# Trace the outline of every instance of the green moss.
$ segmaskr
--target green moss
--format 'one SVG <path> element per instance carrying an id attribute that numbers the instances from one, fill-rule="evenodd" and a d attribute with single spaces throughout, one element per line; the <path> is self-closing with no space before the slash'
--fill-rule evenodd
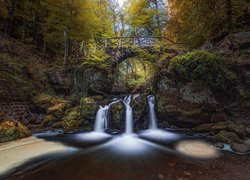
<path id="1" fill-rule="evenodd" d="M 45 108 L 47 108 L 53 104 L 52 101 L 53 101 L 53 97 L 49 95 L 45 94 L 41 94 L 39 95 L 34 97 L 33 100 L 34 104 L 35 104 L 40 107 Z"/>
<path id="2" fill-rule="evenodd" d="M 57 120 L 57 118 L 53 115 L 52 114 L 50 115 L 45 116 L 43 120 L 43 124 L 46 126 L 50 126 L 54 124 Z"/>
<path id="3" fill-rule="evenodd" d="M 234 87 L 238 83 L 239 79 L 237 72 L 222 58 L 216 54 L 203 51 L 194 51 L 189 53 L 175 57 L 170 62 L 169 68 L 170 72 L 176 77 L 178 77 L 182 80 L 189 82 L 190 81 L 199 81 L 206 85 L 210 86 L 216 90 L 226 92 Z"/>
<path id="4" fill-rule="evenodd" d="M 96 100 L 94 98 L 90 97 L 85 97 L 87 98 L 82 98 L 80 101 L 80 108 L 82 116 L 86 119 L 94 119 L 96 113 L 98 109 L 98 104 Z"/>
<path id="5" fill-rule="evenodd" d="M 18 122 L 14 122 L 10 120 L 4 120 L 0 125 L 0 143 L 5 142 L 6 142 L 18 139 L 27 137 L 31 135 L 31 134 L 27 128 L 27 127 L 22 124 L 23 123 Z"/>
<path id="6" fill-rule="evenodd" d="M 52 106 L 47 109 L 47 114 L 54 114 L 54 116 L 60 119 L 62 118 L 64 112 L 66 107 L 66 103 L 62 102 L 64 103 L 59 103 Z"/>
<path id="7" fill-rule="evenodd" d="M 230 144 L 233 143 L 241 143 L 241 141 L 239 137 L 234 133 L 232 132 L 228 132 L 223 130 L 221 131 L 217 134 L 214 136 L 215 140 Z"/>
<path id="8" fill-rule="evenodd" d="M 117 103 L 112 105 L 110 110 L 111 112 L 112 125 L 117 128 L 118 128 L 123 119 L 124 109 L 124 107 L 122 103 L 120 102 L 121 103 Z"/>
<path id="9" fill-rule="evenodd" d="M 62 124 L 63 124 L 63 128 L 66 132 L 69 131 L 77 129 L 81 127 L 83 123 L 83 119 L 81 115 L 80 110 L 78 107 L 74 107 L 76 108 L 73 108 L 68 111 L 63 119 Z"/>
<path id="10" fill-rule="evenodd" d="M 10 56 L 6 54 L 0 54 L 0 98 L 2 99 L 23 98 L 25 99 L 30 96 L 33 92 L 33 88 L 34 88 L 32 83 L 28 76 L 27 67 L 23 64 L 19 62 L 21 62 L 19 58 L 15 58 Z"/>

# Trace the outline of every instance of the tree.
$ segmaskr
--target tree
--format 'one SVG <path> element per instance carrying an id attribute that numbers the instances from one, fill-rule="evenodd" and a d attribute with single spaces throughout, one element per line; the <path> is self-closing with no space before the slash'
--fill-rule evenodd
<path id="1" fill-rule="evenodd" d="M 246 0 L 168 0 L 168 7 L 169 21 L 167 27 L 166 36 L 180 42 L 188 43 L 191 48 L 197 47 L 201 45 L 206 42 L 210 42 L 217 41 L 221 39 L 230 33 L 234 31 L 244 30 L 247 27 L 249 27 L 249 21 L 247 17 L 247 4 Z"/>

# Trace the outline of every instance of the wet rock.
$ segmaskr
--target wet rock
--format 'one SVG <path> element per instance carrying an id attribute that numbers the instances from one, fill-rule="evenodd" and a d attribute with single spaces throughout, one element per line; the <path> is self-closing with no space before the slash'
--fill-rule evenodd
<path id="1" fill-rule="evenodd" d="M 118 102 L 120 103 L 113 104 L 110 108 L 110 119 L 111 117 L 110 127 L 113 129 L 122 129 L 120 128 L 124 127 L 124 120 L 125 112 L 125 108 L 122 102 Z"/>
<path id="2" fill-rule="evenodd" d="M 143 129 L 148 128 L 148 110 L 147 99 L 147 95 L 145 94 L 136 94 L 132 96 L 132 99 L 131 106 L 133 110 L 133 117 L 135 124 L 135 128 L 138 129 Z"/>
<path id="3" fill-rule="evenodd" d="M 31 136 L 31 134 L 27 128 L 27 127 L 22 124 L 23 123 L 13 121 L 11 120 L 4 120 L 0 125 L 0 143 L 5 142 L 12 141 L 18 139 L 24 138 L 30 136 Z"/>
<path id="4" fill-rule="evenodd" d="M 217 141 L 223 142 L 228 144 L 237 143 L 242 143 L 241 139 L 235 134 L 235 133 L 222 130 L 223 131 L 221 131 L 213 137 Z"/>
<path id="5" fill-rule="evenodd" d="M 81 115 L 80 109 L 78 107 L 74 107 L 76 108 L 69 109 L 66 113 L 65 117 L 62 120 L 62 122 L 63 128 L 65 132 L 72 131 L 79 129 L 80 129 L 83 124 L 83 119 Z"/>
<path id="6" fill-rule="evenodd" d="M 249 151 L 250 150 L 249 147 L 243 144 L 235 143 L 234 143 L 230 146 L 232 150 L 240 153 L 245 153 Z"/>
<path id="7" fill-rule="evenodd" d="M 217 143 L 216 144 L 215 142 L 214 147 L 221 149 L 222 149 L 224 148 L 224 144 L 219 142 Z"/>

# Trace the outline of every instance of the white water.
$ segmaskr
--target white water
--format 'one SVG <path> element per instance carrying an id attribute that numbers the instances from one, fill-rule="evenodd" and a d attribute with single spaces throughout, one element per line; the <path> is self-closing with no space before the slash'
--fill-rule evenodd
<path id="1" fill-rule="evenodd" d="M 107 127 L 107 119 L 108 107 L 107 105 L 103 107 L 101 105 L 98 111 L 96 116 L 95 121 L 94 131 L 97 132 L 103 132 Z"/>
<path id="2" fill-rule="evenodd" d="M 117 100 L 115 101 L 110 103 L 110 104 L 103 107 L 102 106 L 98 106 L 100 107 L 97 113 L 95 120 L 94 131 L 97 132 L 104 132 L 104 130 L 108 128 L 108 113 L 109 109 L 111 106 L 112 105 L 119 102 L 121 100 Z"/>
<path id="3" fill-rule="evenodd" d="M 125 127 L 125 134 L 132 134 L 133 132 L 133 119 L 132 108 L 130 106 L 131 98 L 132 96 L 130 95 L 126 97 L 125 97 L 123 101 L 123 102 L 125 105 L 126 109 L 126 113 L 125 122 L 126 122 Z"/>
<path id="4" fill-rule="evenodd" d="M 149 95 L 147 98 L 149 106 L 149 128 L 154 130 L 158 129 L 157 123 L 157 119 L 155 109 L 155 97 L 153 95 Z"/>

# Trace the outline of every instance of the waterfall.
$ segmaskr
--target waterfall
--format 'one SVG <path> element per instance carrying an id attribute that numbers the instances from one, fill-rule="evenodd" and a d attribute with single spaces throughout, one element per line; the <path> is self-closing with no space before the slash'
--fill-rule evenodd
<path id="1" fill-rule="evenodd" d="M 110 104 L 103 107 L 101 106 L 99 106 L 99 109 L 96 116 L 95 121 L 94 131 L 97 132 L 102 132 L 106 129 L 108 128 L 108 113 L 109 109 L 111 106 L 112 105 L 119 102 L 121 100 L 116 100 L 110 103 Z"/>
<path id="2" fill-rule="evenodd" d="M 151 95 L 150 94 L 147 98 L 149 106 L 149 128 L 152 129 L 158 129 L 157 124 L 157 119 L 155 109 L 155 96 Z"/>
<path id="3" fill-rule="evenodd" d="M 107 105 L 103 107 L 101 105 L 98 111 L 96 116 L 95 121 L 94 131 L 99 132 L 103 132 L 107 127 L 107 119 L 108 107 Z"/>
<path id="4" fill-rule="evenodd" d="M 123 102 L 125 105 L 126 109 L 126 113 L 125 122 L 126 122 L 125 127 L 125 133 L 128 134 L 132 134 L 133 132 L 133 119 L 132 108 L 130 106 L 131 98 L 132 96 L 130 95 L 128 96 L 126 96 L 123 101 Z"/>

